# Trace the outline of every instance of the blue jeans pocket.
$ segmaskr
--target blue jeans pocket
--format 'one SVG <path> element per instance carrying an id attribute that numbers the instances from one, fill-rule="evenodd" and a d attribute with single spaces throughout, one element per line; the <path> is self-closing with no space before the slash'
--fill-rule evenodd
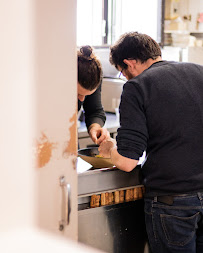
<path id="1" fill-rule="evenodd" d="M 185 245 L 192 239 L 195 234 L 195 229 L 197 226 L 199 212 L 198 212 L 192 216 L 188 217 L 181 217 L 172 215 L 164 214 L 160 214 L 161 224 L 166 238 L 168 242 L 168 244 L 180 246 L 184 246 Z"/>

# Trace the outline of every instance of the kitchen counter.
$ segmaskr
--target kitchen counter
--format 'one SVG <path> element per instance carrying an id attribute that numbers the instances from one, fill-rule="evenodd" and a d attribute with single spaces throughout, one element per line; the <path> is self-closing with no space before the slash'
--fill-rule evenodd
<path id="1" fill-rule="evenodd" d="M 116 167 L 108 168 L 94 169 L 96 168 L 89 169 L 88 171 L 81 173 L 78 174 L 78 196 L 86 195 L 90 195 L 96 192 L 100 192 L 118 189 L 121 188 L 135 187 L 134 186 L 140 185 L 140 175 L 139 173 L 140 169 L 140 165 L 138 165 L 133 171 L 129 172 L 125 172 L 118 169 Z"/>
<path id="2" fill-rule="evenodd" d="M 114 167 L 97 169 L 92 168 L 85 172 L 78 174 L 78 240 L 82 243 L 104 251 L 108 253 L 122 252 L 131 253 L 149 253 L 147 237 L 145 226 L 144 210 L 143 191 L 144 189 L 140 179 L 140 166 L 139 166 L 130 172 L 121 171 Z M 141 190 L 141 196 L 136 194 Z M 94 202 L 97 198 L 98 202 Z"/>
<path id="3" fill-rule="evenodd" d="M 141 182 L 140 173 L 142 159 L 141 159 L 138 166 L 132 172 L 125 172 L 118 169 L 114 166 L 113 167 L 96 169 L 92 167 L 88 168 L 81 164 L 81 168 L 77 168 L 78 174 L 78 240 L 82 243 L 104 251 L 110 253 L 118 252 L 135 253 L 148 253 L 148 245 L 145 227 L 144 212 L 144 202 L 142 196 L 140 198 L 136 193 L 144 190 Z M 104 127 L 108 129 L 112 138 L 116 137 L 119 124 L 119 118 L 114 113 L 106 113 L 107 119 Z M 85 122 L 81 122 L 80 126 L 78 129 L 78 136 L 80 148 L 85 148 L 94 144 L 91 140 L 87 132 Z M 99 199 L 98 205 L 93 207 L 93 199 Z M 116 201 L 116 196 L 118 197 L 119 194 L 119 202 Z M 105 204 L 101 202 L 104 201 L 104 195 L 105 197 Z M 113 197 L 110 203 L 110 196 Z M 132 195 L 132 191 L 135 195 Z"/>

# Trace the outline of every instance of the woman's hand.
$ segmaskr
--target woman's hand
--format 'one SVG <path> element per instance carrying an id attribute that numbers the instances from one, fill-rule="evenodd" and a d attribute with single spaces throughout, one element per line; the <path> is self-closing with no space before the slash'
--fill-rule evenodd
<path id="1" fill-rule="evenodd" d="M 105 142 L 105 140 L 110 138 L 110 135 L 107 129 L 106 128 L 102 128 L 99 124 L 95 123 L 91 125 L 90 126 L 88 130 L 89 134 L 91 138 L 95 144 L 100 145 L 104 140 Z"/>

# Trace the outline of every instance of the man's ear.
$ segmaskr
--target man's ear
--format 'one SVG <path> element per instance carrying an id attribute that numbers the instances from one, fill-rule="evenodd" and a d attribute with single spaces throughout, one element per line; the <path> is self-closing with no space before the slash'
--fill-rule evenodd
<path id="1" fill-rule="evenodd" d="M 129 69 L 133 70 L 135 68 L 136 60 L 132 59 L 131 60 L 127 59 L 124 59 L 123 61 L 129 68 Z"/>

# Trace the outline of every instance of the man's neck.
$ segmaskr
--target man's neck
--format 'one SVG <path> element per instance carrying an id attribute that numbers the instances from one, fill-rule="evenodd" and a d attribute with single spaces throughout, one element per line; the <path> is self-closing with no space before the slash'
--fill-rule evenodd
<path id="1" fill-rule="evenodd" d="M 152 64 L 153 64 L 157 62 L 162 61 L 162 59 L 160 55 L 159 57 L 158 57 L 154 60 L 150 58 L 151 59 L 149 59 L 145 62 L 139 65 L 138 70 L 140 75 L 144 70 L 148 69 Z"/>
<path id="2" fill-rule="evenodd" d="M 146 63 L 143 64 L 146 64 L 146 68 L 145 69 L 149 68 L 151 65 L 157 62 L 162 61 L 162 59 L 160 55 L 159 57 L 154 60 L 152 59 L 148 59 Z"/>

